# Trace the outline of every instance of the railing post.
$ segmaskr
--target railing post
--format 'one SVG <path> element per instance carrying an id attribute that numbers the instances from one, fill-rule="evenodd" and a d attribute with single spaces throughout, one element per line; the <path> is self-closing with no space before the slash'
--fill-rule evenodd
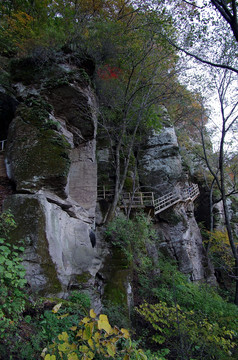
<path id="1" fill-rule="evenodd" d="M 141 191 L 140 193 L 141 205 L 143 205 L 143 195 Z"/>
<path id="2" fill-rule="evenodd" d="M 1 151 L 5 150 L 4 149 L 6 140 L 2 140 L 0 141 L 1 145 Z"/>

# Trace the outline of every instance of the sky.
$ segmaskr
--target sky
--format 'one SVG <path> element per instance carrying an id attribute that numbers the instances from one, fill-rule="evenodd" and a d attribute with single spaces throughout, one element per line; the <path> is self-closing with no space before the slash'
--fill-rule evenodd
<path id="1" fill-rule="evenodd" d="M 187 19 L 182 15 L 178 14 L 178 23 L 181 15 L 180 21 L 184 21 L 178 41 L 182 47 L 187 47 L 190 52 L 197 54 L 201 57 L 215 62 L 226 63 L 228 60 L 238 68 L 237 59 L 237 44 L 235 41 L 231 42 L 234 38 L 229 26 L 215 10 L 212 6 L 206 6 L 196 12 L 191 11 L 190 18 L 187 13 Z M 210 119 L 207 127 L 211 132 L 211 136 L 215 152 L 218 148 L 220 140 L 220 134 L 219 130 L 222 126 L 221 107 L 217 89 L 224 76 L 224 71 L 201 63 L 184 54 L 180 53 L 182 61 L 186 68 L 184 72 L 180 77 L 181 82 L 187 86 L 189 90 L 201 93 L 204 97 L 206 106 L 210 111 Z M 238 105 L 238 91 L 237 74 L 228 71 L 226 75 L 227 80 L 223 83 L 228 84 L 224 98 L 225 117 L 228 116 L 227 123 L 227 127 L 235 119 L 237 125 Z M 238 143 L 236 134 L 229 130 L 229 136 L 227 136 L 227 144 L 226 149 L 230 151 L 237 151 Z M 206 0 L 198 0 L 197 3 L 200 6 L 211 2 Z M 233 143 L 228 145 L 232 139 Z M 191 29 L 190 33 L 186 30 Z"/>

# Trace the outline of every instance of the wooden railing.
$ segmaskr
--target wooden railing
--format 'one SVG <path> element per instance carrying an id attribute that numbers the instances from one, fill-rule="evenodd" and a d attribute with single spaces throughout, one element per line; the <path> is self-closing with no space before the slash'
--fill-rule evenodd
<path id="1" fill-rule="evenodd" d="M 175 191 L 176 192 L 171 192 L 160 197 L 155 200 L 154 205 L 154 211 L 155 215 L 163 211 L 179 202 L 181 199 L 180 194 Z"/>
<path id="2" fill-rule="evenodd" d="M 97 196 L 98 200 L 107 199 L 109 199 L 113 197 L 114 195 L 114 186 L 98 186 L 97 191 Z"/>
<path id="3" fill-rule="evenodd" d="M 189 201 L 189 200 L 193 201 L 198 197 L 200 192 L 199 191 L 198 185 L 197 184 L 193 184 L 191 185 L 187 188 L 184 189 L 183 195 L 184 201 Z"/>
<path id="4" fill-rule="evenodd" d="M 130 206 L 134 208 L 149 207 L 154 207 L 154 214 L 156 215 L 170 207 L 180 202 L 194 201 L 198 197 L 199 193 L 199 189 L 197 184 L 193 184 L 181 190 L 177 187 L 175 187 L 175 190 L 164 195 L 156 199 L 154 197 L 154 192 L 137 192 L 133 193 L 127 192 L 123 192 L 120 197 L 120 205 L 123 209 Z M 98 199 L 111 199 L 114 194 L 114 186 L 108 187 L 102 186 L 104 187 L 98 187 Z"/>
<path id="5" fill-rule="evenodd" d="M 180 193 L 177 189 L 173 192 L 171 192 L 155 200 L 154 208 L 155 210 L 154 211 L 155 215 L 163 211 L 179 202 L 180 202 L 194 201 L 199 195 L 199 189 L 197 184 L 193 184 L 188 187 L 183 189 L 182 189 Z"/>
<path id="6" fill-rule="evenodd" d="M 121 194 L 121 202 L 123 207 L 131 205 L 133 207 L 139 207 L 150 206 L 154 206 L 154 193 L 152 192 L 137 192 L 133 193 L 127 192 L 125 192 Z"/>
<path id="7" fill-rule="evenodd" d="M 7 140 L 0 140 L 0 151 L 4 151 L 5 148 L 5 144 Z"/>

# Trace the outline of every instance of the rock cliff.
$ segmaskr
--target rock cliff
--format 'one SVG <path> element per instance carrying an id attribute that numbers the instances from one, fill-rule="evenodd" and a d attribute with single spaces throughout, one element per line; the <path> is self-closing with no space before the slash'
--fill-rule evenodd
<path id="1" fill-rule="evenodd" d="M 213 271 L 204 251 L 201 234 L 194 216 L 194 202 L 179 203 L 157 215 L 155 222 L 160 244 L 160 248 L 166 249 L 177 261 L 180 269 L 183 273 L 188 274 L 191 280 L 196 281 L 205 279 L 210 282 L 215 282 Z M 175 190 L 180 191 L 189 183 L 189 175 L 183 168 L 177 138 L 174 127 L 171 124 L 166 109 L 164 109 L 164 129 L 160 132 L 153 132 L 144 145 L 139 155 L 138 162 L 139 166 L 138 170 L 142 186 L 147 189 L 152 189 L 158 197 Z"/>
<path id="2" fill-rule="evenodd" d="M 12 92 L 1 89 L 1 100 L 12 110 L 1 114 L 1 132 L 2 140 L 7 138 L 7 146 L 5 152 L 5 160 L 7 175 L 11 182 L 13 194 L 5 196 L 4 209 L 11 209 L 18 225 L 12 236 L 14 240 L 26 239 L 24 262 L 27 272 L 26 276 L 32 291 L 44 294 L 66 297 L 70 289 L 79 288 L 88 290 L 94 302 L 94 309 L 100 309 L 103 292 L 114 285 L 124 287 L 128 303 L 131 296 L 130 275 L 118 258 L 111 258 L 107 243 L 103 239 L 100 228 L 103 223 L 103 209 L 96 211 L 97 199 L 97 185 L 103 185 L 104 177 L 111 182 L 110 174 L 110 154 L 106 142 L 98 147 L 98 162 L 96 158 L 97 112 L 97 103 L 95 95 L 90 84 L 90 69 L 72 61 L 66 55 L 61 61 L 48 63 L 39 71 L 38 66 L 30 59 L 16 62 L 11 70 L 12 82 Z M 154 220 L 158 236 L 157 247 L 164 250 L 177 260 L 181 271 L 189 275 L 192 280 L 214 279 L 203 249 L 201 236 L 194 215 L 192 203 L 181 205 L 160 214 Z M 165 111 L 163 130 L 159 133 L 153 132 L 137 155 L 139 183 L 144 188 L 152 189 L 158 196 L 176 187 L 182 187 L 189 182 L 188 174 L 183 170 L 175 131 Z"/>
<path id="3" fill-rule="evenodd" d="M 3 114 L 2 121 L 7 129 L 7 144 L 5 152 L 5 162 L 8 177 L 13 185 L 15 193 L 5 199 L 4 209 L 10 208 L 14 215 L 18 225 L 12 237 L 16 239 L 26 239 L 26 249 L 23 261 L 27 271 L 26 275 L 28 283 L 33 291 L 51 295 L 66 296 L 69 289 L 80 286 L 93 288 L 96 275 L 102 264 L 102 249 L 95 236 L 95 214 L 97 191 L 96 135 L 97 123 L 97 105 L 95 96 L 91 88 L 85 79 L 86 75 L 82 68 L 65 64 L 49 65 L 47 71 L 52 74 L 47 77 L 47 84 L 44 77 L 40 78 L 37 69 L 31 64 L 33 73 L 38 74 L 27 82 L 24 76 L 28 63 L 19 62 L 14 69 L 14 74 L 17 78 L 11 100 L 19 103 L 16 111 L 12 115 L 11 122 Z"/>

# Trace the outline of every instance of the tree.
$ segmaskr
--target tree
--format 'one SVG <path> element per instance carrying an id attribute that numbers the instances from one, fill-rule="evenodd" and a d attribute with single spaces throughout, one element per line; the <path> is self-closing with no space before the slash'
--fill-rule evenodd
<path id="1" fill-rule="evenodd" d="M 100 34 L 99 40 L 105 39 L 102 45 L 104 56 L 102 63 L 97 72 L 97 84 L 101 113 L 101 125 L 108 135 L 112 150 L 115 175 L 115 188 L 114 197 L 107 218 L 107 222 L 112 219 L 127 176 L 134 149 L 138 144 L 138 136 L 141 129 L 148 129 L 149 123 L 158 126 L 159 113 L 158 106 L 168 95 L 166 84 L 171 78 L 175 78 L 176 71 L 175 64 L 177 58 L 173 50 L 156 36 L 150 26 L 149 17 L 155 13 L 147 14 L 137 12 L 133 20 L 128 24 L 126 17 L 123 22 L 112 23 L 108 22 L 106 28 L 104 23 L 103 31 L 107 30 L 107 37 Z M 103 58 L 98 51 L 96 55 L 98 59 Z M 105 52 L 107 56 L 107 63 L 105 66 Z"/>
<path id="2" fill-rule="evenodd" d="M 229 25 L 237 42 L 238 42 L 238 28 L 237 9 L 237 1 L 235 0 L 223 1 L 225 0 L 211 0 L 211 2 L 217 10 L 222 16 Z"/>
<path id="3" fill-rule="evenodd" d="M 202 2 L 179 0 L 175 0 L 171 3 L 170 0 L 165 7 L 165 11 L 169 13 L 173 19 L 174 25 L 178 30 L 177 36 L 172 38 L 166 35 L 164 35 L 169 43 L 185 54 L 201 63 L 218 68 L 228 69 L 238 74 L 238 67 L 236 58 L 237 46 L 237 2 L 234 0 L 230 1 L 216 0 L 205 0 Z"/>
<path id="4" fill-rule="evenodd" d="M 225 220 L 225 224 L 234 261 L 234 275 L 236 283 L 235 304 L 238 305 L 238 253 L 233 234 L 227 199 L 230 195 L 238 192 L 237 184 L 236 181 L 231 184 L 230 169 L 226 168 L 227 160 L 229 159 L 227 151 L 228 142 L 230 141 L 229 136 L 233 131 L 237 131 L 238 117 L 238 103 L 235 90 L 231 89 L 235 80 L 233 75 L 227 70 L 225 70 L 218 81 L 216 76 L 215 78 L 215 82 L 217 90 L 219 103 L 220 103 L 221 120 L 219 136 L 219 147 L 217 153 L 217 160 L 215 164 L 211 162 L 211 159 L 209 158 L 205 142 L 204 133 L 204 126 L 201 127 L 201 136 L 205 161 L 208 168 L 213 177 L 219 191 L 223 207 Z M 217 122 L 217 127 L 219 127 L 219 122 Z M 231 90 L 233 90 L 233 94 L 232 96 Z M 233 180 L 237 180 L 235 176 Z"/>

